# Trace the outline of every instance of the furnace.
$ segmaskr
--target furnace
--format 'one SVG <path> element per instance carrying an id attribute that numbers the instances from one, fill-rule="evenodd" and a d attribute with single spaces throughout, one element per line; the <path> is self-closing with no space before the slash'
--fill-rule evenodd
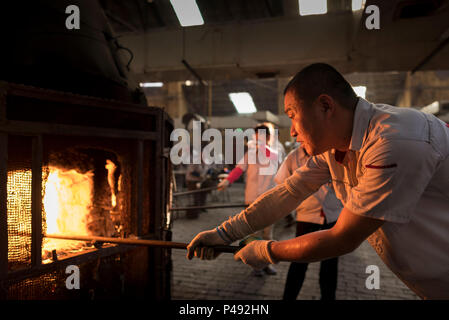
<path id="1" fill-rule="evenodd" d="M 173 128 L 172 120 L 159 108 L 150 107 L 7 83 L 0 83 L 0 227 L 0 254 L 1 294 L 3 299 L 50 299 L 83 298 L 105 299 L 126 297 L 170 299 L 170 249 L 45 238 L 45 234 L 115 237 L 120 238 L 135 237 L 158 240 L 171 240 L 168 210 L 171 169 L 168 153 L 170 146 L 169 135 Z M 79 290 L 68 290 L 65 285 L 67 265 L 77 265 L 80 269 L 81 286 Z"/>

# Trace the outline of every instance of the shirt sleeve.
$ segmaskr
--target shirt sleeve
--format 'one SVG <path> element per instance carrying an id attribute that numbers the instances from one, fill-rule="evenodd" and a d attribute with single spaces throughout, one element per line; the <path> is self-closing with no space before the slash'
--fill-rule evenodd
<path id="1" fill-rule="evenodd" d="M 355 214 L 366 216 L 392 222 L 405 223 L 409 221 L 420 198 L 433 175 L 438 159 L 431 145 L 422 141 L 396 139 L 394 140 L 380 139 L 365 152 L 361 161 L 361 175 L 358 179 L 358 184 L 352 189 L 345 207 Z"/>
<path id="2" fill-rule="evenodd" d="M 257 198 L 250 206 L 221 224 L 220 227 L 228 237 L 232 241 L 243 238 L 248 235 L 273 224 L 294 210 L 303 199 L 297 198 L 286 189 L 285 184 L 281 184 L 267 191 Z"/>
<path id="3" fill-rule="evenodd" d="M 322 185 L 329 182 L 331 178 L 327 162 L 323 153 L 321 155 L 310 157 L 304 165 L 296 169 L 294 172 L 285 182 L 286 187 L 289 192 L 296 197 L 304 199 L 316 192 Z"/>
<path id="4" fill-rule="evenodd" d="M 226 179 L 232 184 L 233 183 L 240 178 L 240 177 L 243 173 L 243 171 L 237 166 L 231 171 Z"/>
<path id="5" fill-rule="evenodd" d="M 246 172 L 248 167 L 248 152 L 246 152 L 243 158 L 239 160 L 236 166 L 236 167 L 240 168 L 243 172 Z"/>
<path id="6" fill-rule="evenodd" d="M 289 166 L 291 157 L 289 156 L 284 160 L 274 178 L 274 180 L 276 184 L 280 184 L 284 182 L 292 173 L 291 167 L 290 164 Z"/>

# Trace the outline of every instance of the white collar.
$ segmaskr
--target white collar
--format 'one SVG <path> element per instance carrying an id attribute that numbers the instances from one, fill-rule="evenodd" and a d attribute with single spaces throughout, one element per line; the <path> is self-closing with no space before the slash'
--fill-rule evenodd
<path id="1" fill-rule="evenodd" d="M 354 115 L 353 126 L 350 144 L 349 146 L 349 150 L 358 151 L 362 146 L 363 141 L 371 119 L 374 113 L 374 110 L 372 104 L 363 98 L 359 97 L 359 99 L 355 109 Z"/>

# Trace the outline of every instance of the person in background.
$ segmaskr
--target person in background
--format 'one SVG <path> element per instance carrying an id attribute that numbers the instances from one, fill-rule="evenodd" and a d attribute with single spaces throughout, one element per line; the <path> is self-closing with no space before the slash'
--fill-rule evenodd
<path id="1" fill-rule="evenodd" d="M 187 189 L 191 191 L 201 189 L 203 186 L 203 182 L 206 181 L 207 176 L 208 166 L 202 162 L 201 164 L 190 164 L 187 166 L 186 175 L 185 177 Z M 192 194 L 193 206 L 204 206 L 206 201 L 207 196 L 207 192 L 200 192 Z M 186 217 L 190 219 L 194 219 L 198 217 L 199 213 L 207 210 L 201 209 L 189 209 L 186 213 Z"/>
<path id="2" fill-rule="evenodd" d="M 267 144 L 272 136 L 270 127 L 265 124 L 259 124 L 254 128 L 255 132 L 255 139 L 248 142 L 248 150 L 233 170 L 229 173 L 228 177 L 220 182 L 218 186 L 218 190 L 224 190 L 231 184 L 240 178 L 243 173 L 246 173 L 245 190 L 245 204 L 249 205 L 259 196 L 275 186 L 274 177 L 275 171 L 271 174 L 261 174 L 260 171 L 263 168 L 267 168 L 268 165 L 259 163 L 259 157 L 256 156 L 257 162 L 253 164 L 249 162 L 249 153 L 251 149 L 256 149 L 256 154 L 262 151 L 269 160 L 279 162 L 277 150 L 273 149 Z M 258 232 L 252 234 L 252 237 L 261 238 L 265 240 L 271 240 L 273 236 L 273 226 L 271 225 Z M 260 270 L 256 269 L 252 272 L 256 276 L 262 276 L 264 272 L 270 275 L 274 275 L 277 273 L 275 269 L 271 264 Z"/>
<path id="3" fill-rule="evenodd" d="M 330 182 L 325 184 L 315 193 L 302 202 L 296 209 L 296 237 L 312 232 L 329 229 L 333 227 L 343 207 L 341 203 L 337 198 Z M 319 277 L 319 282 L 321 293 L 321 300 L 335 300 L 338 272 L 338 257 L 333 258 L 321 261 Z M 308 263 L 292 262 L 289 267 L 283 295 L 283 300 L 296 300 L 303 284 L 308 266 Z M 289 177 L 293 174 L 296 169 L 304 165 L 310 157 L 303 148 L 299 147 L 290 152 L 279 169 L 274 179 L 277 184 L 281 184 Z"/>
<path id="4" fill-rule="evenodd" d="M 278 138 L 278 134 L 273 134 L 277 131 L 276 130 L 275 126 L 270 122 L 264 122 L 263 124 L 267 126 L 269 128 L 269 132 L 271 133 L 268 141 L 268 145 L 273 149 L 277 151 L 279 165 L 283 162 L 286 156 L 286 151 L 284 145 L 280 142 Z"/>
<path id="5" fill-rule="evenodd" d="M 296 215 L 294 211 L 292 211 L 292 212 L 285 216 L 284 221 L 285 219 L 285 223 L 284 227 L 287 228 L 288 228 L 296 224 Z M 289 153 L 298 148 L 300 144 L 298 142 L 294 141 L 295 142 L 287 141 L 286 140 L 285 145 L 289 151 Z"/>

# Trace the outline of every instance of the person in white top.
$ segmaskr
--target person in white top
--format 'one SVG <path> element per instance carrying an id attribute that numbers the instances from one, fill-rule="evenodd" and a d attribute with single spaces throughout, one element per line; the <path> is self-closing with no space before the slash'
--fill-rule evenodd
<path id="1" fill-rule="evenodd" d="M 343 207 L 341 203 L 337 198 L 330 182 L 325 184 L 315 193 L 303 201 L 296 209 L 296 237 L 312 232 L 329 229 L 333 227 Z M 334 258 L 323 260 L 320 265 L 319 282 L 321 293 L 321 300 L 335 300 L 338 274 L 338 256 Z M 292 262 L 289 267 L 286 280 L 283 296 L 283 300 L 296 300 L 302 286 L 309 263 Z M 275 177 L 276 184 L 282 184 L 289 177 L 293 174 L 296 169 L 304 165 L 310 157 L 303 148 L 299 147 L 290 152 L 279 169 Z"/>
<path id="2" fill-rule="evenodd" d="M 231 184 L 240 178 L 242 174 L 246 173 L 245 186 L 245 204 L 249 205 L 254 201 L 262 194 L 275 186 L 274 178 L 275 170 L 271 170 L 271 174 L 262 174 L 261 169 L 266 169 L 275 162 L 278 162 L 278 155 L 277 151 L 270 147 L 267 143 L 272 136 L 270 128 L 264 124 L 259 124 L 254 128 L 255 132 L 254 139 L 248 142 L 248 150 L 236 166 L 230 173 L 227 178 L 221 181 L 218 186 L 218 190 L 224 190 Z M 273 235 L 273 226 L 269 225 L 260 231 L 253 234 L 254 237 L 261 238 L 267 240 L 271 240 Z M 263 152 L 270 162 L 262 164 L 257 155 L 258 152 Z M 276 269 L 270 265 L 263 269 L 268 274 L 272 275 L 276 274 Z M 256 162 L 251 164 L 249 160 L 250 149 L 254 151 Z M 262 276 L 262 270 L 256 269 L 253 273 L 257 276 Z"/>
<path id="3" fill-rule="evenodd" d="M 200 233 L 188 245 L 187 259 L 195 255 L 206 260 L 217 256 L 210 246 L 227 243 L 273 223 L 288 213 L 331 178 L 337 196 L 342 202 L 344 207 L 334 227 L 328 230 L 323 230 L 285 241 L 254 241 L 237 252 L 234 257 L 250 265 L 259 267 L 280 261 L 313 262 L 345 254 L 355 250 L 366 238 L 390 269 L 412 290 L 422 298 L 431 299 L 449 299 L 449 126 L 434 116 L 411 109 L 371 103 L 362 98 L 356 96 L 349 83 L 332 67 L 326 64 L 313 64 L 300 71 L 289 83 L 284 92 L 284 102 L 285 112 L 292 120 L 291 132 L 312 157 L 282 184 L 261 195 L 251 206 L 214 229 Z"/>

